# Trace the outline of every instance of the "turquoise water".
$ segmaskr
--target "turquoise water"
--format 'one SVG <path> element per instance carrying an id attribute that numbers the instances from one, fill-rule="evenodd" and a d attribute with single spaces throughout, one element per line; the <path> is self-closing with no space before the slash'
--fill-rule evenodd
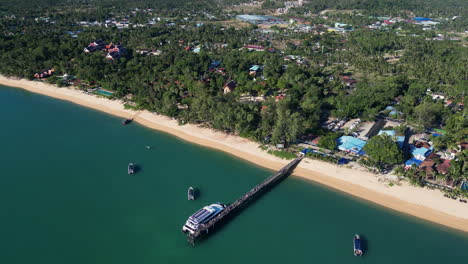
<path id="1" fill-rule="evenodd" d="M 0 176 L 0 249 L 0 263 L 30 264 L 145 263 L 343 263 L 465 263 L 468 258 L 468 234 L 394 212 L 335 191 L 323 186 L 292 177 L 287 179 L 248 208 L 218 232 L 195 247 L 189 246 L 180 230 L 188 216 L 203 206 L 216 201 L 230 203 L 273 172 L 245 162 L 223 153 L 181 141 L 172 136 L 148 129 L 135 123 L 125 126 L 120 125 L 121 119 L 73 104 L 12 88 L 2 87 L 0 91 L 0 109 L 3 119 L 0 126 L 2 172 Z M 352 255 L 352 238 L 355 233 L 363 234 L 367 241 L 367 250 L 361 259 Z M 197 201 L 186 201 L 187 186 L 197 186 L 201 192 Z M 126 175 L 128 162 L 136 163 L 142 169 L 133 176 Z"/>

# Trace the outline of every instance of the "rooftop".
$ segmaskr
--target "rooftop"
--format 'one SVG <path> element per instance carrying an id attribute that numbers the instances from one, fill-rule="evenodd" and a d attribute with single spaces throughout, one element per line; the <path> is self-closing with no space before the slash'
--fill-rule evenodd
<path id="1" fill-rule="evenodd" d="M 337 139 L 338 148 L 341 150 L 352 152 L 361 155 L 365 154 L 362 150 L 362 149 L 367 142 L 363 140 L 350 136 L 343 136 Z"/>

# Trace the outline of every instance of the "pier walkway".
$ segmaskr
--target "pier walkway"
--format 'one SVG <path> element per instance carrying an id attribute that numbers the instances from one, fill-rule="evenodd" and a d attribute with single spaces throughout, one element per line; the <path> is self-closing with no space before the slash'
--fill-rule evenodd
<path id="1" fill-rule="evenodd" d="M 195 232 L 193 234 L 189 234 L 187 238 L 190 244 L 194 245 L 195 241 L 207 234 L 227 219 L 231 217 L 236 213 L 244 206 L 255 198 L 269 189 L 280 181 L 288 176 L 292 172 L 302 159 L 304 157 L 300 156 L 292 161 L 280 170 L 266 179 L 264 181 L 253 188 L 244 195 L 228 206 L 218 215 L 205 224 L 201 225 L 199 229 Z"/>

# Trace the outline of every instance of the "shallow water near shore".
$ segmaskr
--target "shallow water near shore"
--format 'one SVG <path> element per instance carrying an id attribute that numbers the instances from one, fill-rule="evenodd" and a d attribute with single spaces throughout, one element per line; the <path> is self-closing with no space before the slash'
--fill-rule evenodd
<path id="1" fill-rule="evenodd" d="M 180 230 L 188 216 L 203 206 L 215 202 L 230 203 L 273 172 L 223 153 L 195 145 L 133 123 L 127 126 L 120 125 L 121 119 L 73 104 L 14 88 L 0 87 L 0 109 L 3 119 L 0 127 L 2 171 L 0 175 L 0 198 L 2 202 L 0 213 L 0 263 L 45 263 L 49 264 L 78 263 L 304 263 L 464 263 L 468 257 L 468 234 L 401 214 L 332 190 L 326 187 L 293 177 L 288 178 L 246 209 L 223 228 L 194 247 L 189 246 Z M 367 250 L 363 258 L 352 256 L 352 238 L 355 233 L 362 234 L 366 240 Z M 189 185 L 200 189 L 200 197 L 195 201 L 187 201 L 186 192 Z M 127 165 L 131 161 L 139 167 L 138 173 L 132 176 L 127 175 Z"/>

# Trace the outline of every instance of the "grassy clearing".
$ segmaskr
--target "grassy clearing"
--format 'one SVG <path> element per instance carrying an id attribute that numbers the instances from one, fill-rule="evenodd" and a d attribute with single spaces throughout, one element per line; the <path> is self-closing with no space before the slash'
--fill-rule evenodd
<path id="1" fill-rule="evenodd" d="M 289 160 L 293 159 L 297 157 L 296 155 L 290 152 L 284 151 L 273 150 L 269 150 L 266 152 L 277 157 L 282 158 L 280 159 L 285 159 Z"/>

